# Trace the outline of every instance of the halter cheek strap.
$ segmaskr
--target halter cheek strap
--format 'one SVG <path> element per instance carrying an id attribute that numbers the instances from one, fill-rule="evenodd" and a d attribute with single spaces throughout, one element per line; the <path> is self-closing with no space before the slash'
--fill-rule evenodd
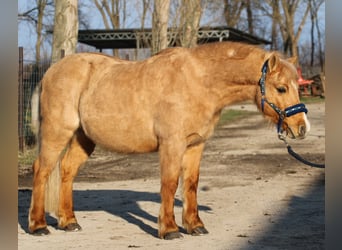
<path id="1" fill-rule="evenodd" d="M 261 108 L 263 113 L 265 104 L 266 103 L 277 113 L 279 117 L 277 127 L 277 131 L 279 135 L 283 132 L 282 129 L 282 125 L 285 118 L 288 117 L 292 116 L 298 113 L 303 112 L 307 113 L 308 111 L 303 103 L 296 104 L 292 106 L 285 108 L 285 110 L 282 110 L 273 103 L 268 101 L 265 95 L 266 95 L 266 91 L 265 84 L 268 65 L 268 60 L 266 60 L 262 67 L 262 71 L 261 69 L 262 74 L 260 79 L 259 82 L 261 94 Z"/>
<path id="2" fill-rule="evenodd" d="M 265 84 L 266 76 L 268 65 L 268 60 L 266 60 L 262 67 L 262 71 L 261 69 L 262 74 L 260 79 L 259 82 L 261 94 L 261 107 L 263 113 L 264 111 L 265 95 L 266 90 L 265 89 Z"/>

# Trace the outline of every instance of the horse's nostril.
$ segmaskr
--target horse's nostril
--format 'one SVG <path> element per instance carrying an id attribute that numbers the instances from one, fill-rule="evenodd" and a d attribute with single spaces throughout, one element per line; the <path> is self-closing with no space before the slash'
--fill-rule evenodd
<path id="1" fill-rule="evenodd" d="M 304 136 L 306 133 L 306 127 L 304 125 L 300 125 L 302 126 L 299 126 L 299 134 L 300 136 Z"/>

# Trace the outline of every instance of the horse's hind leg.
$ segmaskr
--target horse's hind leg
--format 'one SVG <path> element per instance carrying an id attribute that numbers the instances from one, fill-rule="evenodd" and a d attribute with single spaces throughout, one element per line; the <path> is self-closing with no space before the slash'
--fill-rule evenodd
<path id="1" fill-rule="evenodd" d="M 74 131 L 69 129 L 57 128 L 48 124 L 42 123 L 41 126 L 41 135 L 40 150 L 38 158 L 34 161 L 33 168 L 34 175 L 33 178 L 33 185 L 30 209 L 29 212 L 29 232 L 36 235 L 41 235 L 50 233 L 48 232 L 45 216 L 45 190 L 48 178 L 54 167 L 56 167 L 58 161 L 61 153 L 73 136 Z"/>
<path id="2" fill-rule="evenodd" d="M 65 154 L 61 164 L 61 187 L 59 196 L 59 200 L 58 217 L 59 217 L 58 226 L 61 229 L 68 231 L 77 231 L 81 229 L 75 217 L 73 210 L 73 202 L 72 191 L 74 177 L 76 176 L 79 168 L 88 158 L 95 148 L 95 144 L 85 135 L 82 129 L 76 131 L 68 149 Z"/>
<path id="3" fill-rule="evenodd" d="M 199 172 L 200 162 L 204 146 L 204 143 L 188 148 L 184 155 L 182 165 L 183 189 L 183 210 L 182 221 L 184 227 L 188 233 L 194 235 L 198 235 L 207 234 L 208 232 L 205 228 L 198 214 L 197 196 L 197 192 L 199 177 Z"/>

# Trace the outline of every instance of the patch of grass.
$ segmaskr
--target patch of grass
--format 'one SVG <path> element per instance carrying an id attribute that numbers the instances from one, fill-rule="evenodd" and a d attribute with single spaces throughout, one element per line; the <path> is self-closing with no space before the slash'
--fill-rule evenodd
<path id="1" fill-rule="evenodd" d="M 259 114 L 259 113 L 254 111 L 240 110 L 226 109 L 228 110 L 223 110 L 223 112 L 221 114 L 220 119 L 218 123 L 219 126 L 221 126 L 229 122 L 235 121 L 249 116 Z"/>
<path id="2" fill-rule="evenodd" d="M 305 104 L 317 103 L 321 103 L 325 102 L 325 98 L 319 97 L 302 97 L 300 98 L 301 102 L 303 102 Z"/>
<path id="3" fill-rule="evenodd" d="M 18 164 L 21 165 L 32 165 L 37 155 L 37 147 L 32 148 L 28 149 L 27 149 L 23 152 L 19 152 L 18 155 Z"/>

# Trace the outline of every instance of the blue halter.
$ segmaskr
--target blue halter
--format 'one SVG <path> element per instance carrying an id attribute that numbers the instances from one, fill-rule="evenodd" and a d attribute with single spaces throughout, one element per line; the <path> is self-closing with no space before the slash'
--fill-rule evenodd
<path id="1" fill-rule="evenodd" d="M 296 104 L 292 106 L 285 108 L 285 110 L 282 110 L 273 103 L 268 101 L 265 96 L 266 92 L 265 86 L 266 76 L 268 65 L 268 61 L 267 59 L 265 63 L 264 63 L 261 71 L 262 73 L 261 77 L 259 81 L 260 88 L 261 94 L 261 106 L 262 112 L 264 112 L 264 108 L 265 102 L 278 114 L 279 118 L 277 126 L 277 131 L 279 135 L 283 132 L 282 129 L 282 125 L 285 118 L 288 117 L 292 116 L 298 113 L 303 112 L 307 113 L 308 111 L 303 103 Z"/>

